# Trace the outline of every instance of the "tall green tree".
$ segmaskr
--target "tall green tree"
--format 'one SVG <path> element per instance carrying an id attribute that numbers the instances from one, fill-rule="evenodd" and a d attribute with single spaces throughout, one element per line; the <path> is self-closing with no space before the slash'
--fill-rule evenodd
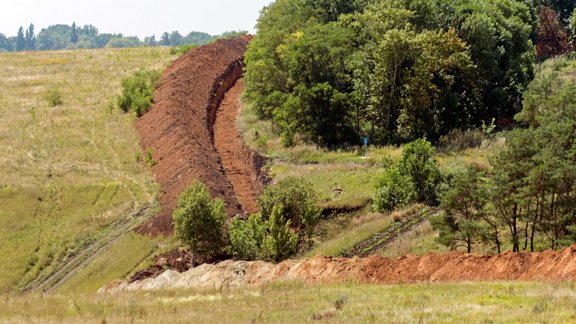
<path id="1" fill-rule="evenodd" d="M 174 230 L 177 237 L 182 243 L 189 246 L 194 256 L 198 253 L 205 253 L 209 255 L 218 254 L 223 246 L 223 227 L 226 221 L 226 217 L 224 203 L 222 199 L 218 199 L 212 200 L 210 194 L 206 188 L 202 183 L 196 181 L 189 186 L 181 195 L 179 199 L 177 208 L 173 211 Z"/>
<path id="2" fill-rule="evenodd" d="M 23 27 L 20 27 L 17 34 L 16 47 L 15 46 L 16 51 L 22 51 L 26 49 L 26 40 L 24 35 L 24 31 Z"/>
<path id="3" fill-rule="evenodd" d="M 482 174 L 474 167 L 470 167 L 463 172 L 459 173 L 451 183 L 450 188 L 443 196 L 441 200 L 441 207 L 445 212 L 434 219 L 432 222 L 434 228 L 439 231 L 439 241 L 443 244 L 455 249 L 463 244 L 469 254 L 471 253 L 473 244 L 480 242 L 485 232 L 489 230 L 482 221 L 484 218 L 485 208 L 488 198 L 488 193 L 482 181 Z M 499 244 L 498 236 L 495 236 L 496 240 Z"/>
<path id="4" fill-rule="evenodd" d="M 78 30 L 75 22 L 74 21 L 71 27 L 71 35 L 70 42 L 74 44 L 76 44 L 78 41 Z"/>

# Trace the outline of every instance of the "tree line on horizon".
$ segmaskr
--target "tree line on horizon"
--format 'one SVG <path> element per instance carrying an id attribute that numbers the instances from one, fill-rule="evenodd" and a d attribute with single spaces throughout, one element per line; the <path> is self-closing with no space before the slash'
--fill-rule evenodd
<path id="1" fill-rule="evenodd" d="M 228 38 L 248 33 L 244 31 L 234 31 L 226 32 L 220 35 L 211 35 L 207 33 L 193 31 L 185 35 L 181 35 L 178 31 L 164 32 L 157 40 L 155 35 L 148 36 L 141 40 L 135 36 L 126 36 L 121 33 L 100 33 L 98 29 L 92 25 L 77 26 L 75 22 L 71 26 L 64 24 L 53 25 L 42 29 L 36 36 L 34 24 L 30 24 L 27 29 L 20 27 L 17 32 L 16 36 L 8 37 L 0 32 L 0 52 L 48 50 L 74 49 L 113 48 L 148 46 L 180 46 L 188 44 L 199 45 L 207 44 L 219 38 Z"/>

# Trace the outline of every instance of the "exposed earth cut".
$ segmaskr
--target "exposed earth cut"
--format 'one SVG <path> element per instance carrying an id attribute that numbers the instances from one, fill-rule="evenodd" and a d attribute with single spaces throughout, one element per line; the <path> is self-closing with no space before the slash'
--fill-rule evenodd
<path id="1" fill-rule="evenodd" d="M 454 252 L 443 254 L 429 254 L 422 256 L 409 255 L 394 259 L 377 256 L 372 256 L 365 258 L 348 258 L 316 257 L 305 260 L 288 260 L 276 265 L 264 262 L 225 261 L 215 265 L 204 264 L 182 273 L 172 270 L 165 271 L 157 277 L 134 282 L 113 283 L 103 290 L 114 292 L 124 290 L 148 290 L 182 288 L 208 288 L 256 286 L 274 281 L 282 281 L 299 280 L 310 283 L 337 283 L 351 280 L 366 283 L 385 284 L 476 281 L 515 280 L 576 280 L 576 245 L 559 252 L 548 251 L 537 253 L 515 253 L 509 252 L 495 256 L 484 256 Z"/>
<path id="2" fill-rule="evenodd" d="M 204 183 L 213 196 L 224 198 L 229 216 L 255 211 L 255 197 L 262 188 L 260 169 L 263 163 L 262 158 L 245 148 L 237 132 L 234 117 L 239 108 L 239 97 L 242 90 L 241 85 L 234 87 L 243 72 L 242 58 L 249 40 L 249 36 L 231 40 L 221 40 L 209 45 L 196 48 L 176 60 L 163 74 L 154 97 L 154 107 L 136 122 L 136 126 L 144 152 L 151 152 L 155 165 L 151 168 L 161 186 L 161 198 L 162 212 L 138 230 L 146 234 L 171 234 L 173 229 L 171 215 L 181 192 L 196 179 Z M 232 89 L 224 100 L 225 95 L 232 87 Z"/>

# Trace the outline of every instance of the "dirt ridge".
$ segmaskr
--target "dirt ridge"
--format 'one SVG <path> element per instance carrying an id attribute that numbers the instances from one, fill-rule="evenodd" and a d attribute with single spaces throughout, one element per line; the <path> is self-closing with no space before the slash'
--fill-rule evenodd
<path id="1" fill-rule="evenodd" d="M 154 97 L 155 103 L 151 110 L 136 122 L 136 126 L 144 152 L 152 152 L 152 157 L 156 163 L 151 169 L 162 189 L 160 199 L 163 209 L 161 213 L 139 229 L 140 233 L 156 235 L 170 235 L 173 229 L 171 215 L 180 194 L 192 181 L 198 180 L 204 183 L 213 196 L 222 198 L 226 203 L 228 215 L 233 216 L 244 212 L 232 183 L 226 175 L 226 170 L 214 144 L 214 127 L 218 110 L 227 93 L 241 76 L 243 71 L 243 56 L 250 38 L 243 37 L 230 40 L 220 40 L 212 44 L 194 49 L 176 60 L 164 71 Z M 230 125 L 223 125 L 230 130 L 230 137 L 236 136 Z M 259 170 L 252 175 L 259 177 Z M 255 164 L 252 157 L 251 165 Z"/>
<path id="2" fill-rule="evenodd" d="M 457 252 L 442 254 L 433 253 L 422 256 L 408 255 L 397 258 L 388 258 L 380 256 L 372 256 L 365 258 L 316 257 L 304 260 L 290 260 L 275 264 L 259 261 L 250 262 L 242 261 L 225 261 L 214 265 L 205 264 L 181 273 L 171 270 L 166 271 L 157 277 L 134 282 L 116 282 L 101 290 L 115 292 L 125 290 L 143 290 L 200 288 L 241 287 L 262 285 L 274 281 L 300 280 L 309 283 L 335 283 L 352 281 L 375 284 L 397 284 L 416 283 L 518 280 L 531 281 L 576 281 L 576 244 L 560 252 L 550 251 L 531 253 L 526 252 L 516 253 L 509 252 L 494 256 L 487 256 Z"/>

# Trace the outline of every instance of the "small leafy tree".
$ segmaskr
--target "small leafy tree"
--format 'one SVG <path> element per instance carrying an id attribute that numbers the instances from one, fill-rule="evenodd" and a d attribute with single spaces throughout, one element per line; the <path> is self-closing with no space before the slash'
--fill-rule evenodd
<path id="1" fill-rule="evenodd" d="M 267 234 L 268 225 L 262 218 L 261 214 L 253 214 L 246 220 L 237 217 L 231 222 L 228 234 L 230 242 L 229 253 L 238 258 L 249 261 L 262 258 L 262 244 Z"/>
<path id="2" fill-rule="evenodd" d="M 263 253 L 267 259 L 278 262 L 288 258 L 296 252 L 298 243 L 298 235 L 291 227 L 291 220 L 284 217 L 284 206 L 280 203 L 275 205 L 274 206 L 271 215 L 268 221 L 268 235 L 263 239 L 262 246 Z"/>
<path id="3" fill-rule="evenodd" d="M 138 71 L 130 77 L 126 78 L 121 82 L 122 88 L 122 94 L 118 99 L 118 105 L 124 112 L 133 111 L 139 116 L 141 116 L 149 109 L 153 102 L 153 96 L 155 88 L 155 85 L 160 76 L 159 71 Z"/>
<path id="4" fill-rule="evenodd" d="M 222 199 L 212 199 L 209 192 L 202 183 L 195 181 L 182 193 L 178 202 L 178 207 L 173 213 L 174 228 L 177 238 L 184 244 L 188 245 L 194 255 L 200 252 L 210 254 L 214 254 L 219 252 L 223 245 L 223 227 L 226 220 L 224 203 Z"/>
<path id="5" fill-rule="evenodd" d="M 401 174 L 409 177 L 415 191 L 415 200 L 418 202 L 436 203 L 437 199 L 436 189 L 443 179 L 439 168 L 436 162 L 433 158 L 434 154 L 434 150 L 430 142 L 425 139 L 419 139 L 404 145 L 402 158 L 399 164 L 399 170 Z"/>
<path id="6" fill-rule="evenodd" d="M 291 222 L 292 227 L 305 230 L 310 240 L 313 229 L 317 222 L 321 211 L 317 205 L 317 196 L 309 182 L 301 178 L 287 178 L 277 183 L 276 185 L 268 187 L 258 199 L 258 203 L 261 208 L 262 216 L 266 219 L 271 218 L 273 210 L 278 204 L 282 204 L 284 217 Z"/>

